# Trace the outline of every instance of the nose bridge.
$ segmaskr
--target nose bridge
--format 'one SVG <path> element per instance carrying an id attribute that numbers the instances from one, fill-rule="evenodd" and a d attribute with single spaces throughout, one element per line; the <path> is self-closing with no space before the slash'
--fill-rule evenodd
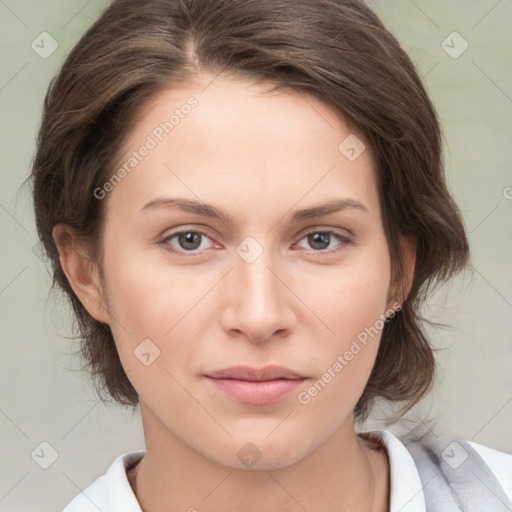
<path id="1" fill-rule="evenodd" d="M 236 249 L 234 268 L 232 275 L 234 291 L 230 306 L 234 312 L 233 319 L 235 328 L 244 332 L 253 339 L 270 337 L 274 331 L 285 327 L 286 317 L 285 312 L 287 300 L 285 286 L 279 277 L 279 270 L 270 243 L 261 242 L 252 237 L 247 237 Z"/>
<path id="2" fill-rule="evenodd" d="M 276 300 L 276 295 L 280 295 L 279 285 L 279 281 L 274 274 L 275 260 L 272 249 L 268 243 L 264 246 L 264 242 L 260 242 L 252 237 L 248 237 L 236 248 L 237 256 L 235 266 L 235 277 L 241 288 L 241 299 L 247 298 L 256 309 L 272 300 Z"/>

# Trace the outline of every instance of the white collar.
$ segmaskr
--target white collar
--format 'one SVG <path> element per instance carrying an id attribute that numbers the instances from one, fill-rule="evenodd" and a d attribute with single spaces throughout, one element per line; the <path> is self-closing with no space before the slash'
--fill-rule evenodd
<path id="1" fill-rule="evenodd" d="M 382 439 L 388 453 L 390 468 L 390 512 L 426 512 L 426 508 L 423 487 L 415 462 L 410 453 L 403 443 L 389 431 L 372 431 Z"/>

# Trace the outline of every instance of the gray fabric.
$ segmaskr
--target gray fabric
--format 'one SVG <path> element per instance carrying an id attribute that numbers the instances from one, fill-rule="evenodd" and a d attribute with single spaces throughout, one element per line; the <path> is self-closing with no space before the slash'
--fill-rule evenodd
<path id="1" fill-rule="evenodd" d="M 415 461 L 422 482 L 427 512 L 512 512 L 512 503 L 489 467 L 467 441 L 446 433 L 440 433 L 431 430 L 418 439 L 411 433 L 401 439 Z"/>

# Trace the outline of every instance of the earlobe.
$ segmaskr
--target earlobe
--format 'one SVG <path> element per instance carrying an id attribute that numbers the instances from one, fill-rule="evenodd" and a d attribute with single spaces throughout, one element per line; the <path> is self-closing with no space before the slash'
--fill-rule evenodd
<path id="1" fill-rule="evenodd" d="M 110 317 L 106 305 L 103 289 L 97 268 L 93 263 L 84 244 L 80 242 L 71 229 L 63 224 L 58 224 L 53 229 L 52 234 L 58 249 L 60 262 L 64 272 L 74 292 L 92 317 L 103 323 L 110 323 Z"/>

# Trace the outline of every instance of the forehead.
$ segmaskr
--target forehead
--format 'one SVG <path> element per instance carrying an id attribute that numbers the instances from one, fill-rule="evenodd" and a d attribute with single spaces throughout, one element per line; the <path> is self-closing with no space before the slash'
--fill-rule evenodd
<path id="1" fill-rule="evenodd" d="M 270 91 L 274 85 L 268 82 L 259 84 L 233 77 L 201 75 L 191 84 L 170 89 L 162 89 L 150 99 L 141 111 L 134 125 L 134 135 L 140 136 L 141 132 L 150 133 L 174 117 L 171 122 L 172 138 L 179 138 L 179 131 L 183 132 L 190 124 L 197 136 L 205 136 L 202 141 L 215 138 L 216 143 L 224 133 L 248 145 L 258 142 L 268 145 L 285 144 L 296 148 L 302 141 L 307 140 L 318 145 L 318 138 L 324 139 L 323 149 L 329 145 L 337 149 L 340 135 L 354 133 L 354 128 L 329 105 L 310 94 L 289 88 Z M 189 107 L 189 103 L 194 103 L 194 107 Z"/>
<path id="2" fill-rule="evenodd" d="M 362 137 L 354 133 L 351 128 L 332 108 L 311 95 L 289 90 L 269 91 L 270 84 L 257 84 L 232 78 L 206 77 L 194 84 L 160 91 L 145 105 L 132 128 L 118 166 L 126 164 L 136 151 L 146 145 L 151 147 L 116 188 L 115 195 L 118 201 L 146 201 L 157 195 L 176 193 L 215 202 L 252 200 L 297 202 L 306 194 L 313 200 L 324 196 L 327 189 L 331 195 L 358 195 L 374 208 L 376 199 L 374 162 L 368 144 L 356 159 L 346 157 L 347 144 L 362 143 Z M 363 145 L 355 148 L 358 153 Z"/>

